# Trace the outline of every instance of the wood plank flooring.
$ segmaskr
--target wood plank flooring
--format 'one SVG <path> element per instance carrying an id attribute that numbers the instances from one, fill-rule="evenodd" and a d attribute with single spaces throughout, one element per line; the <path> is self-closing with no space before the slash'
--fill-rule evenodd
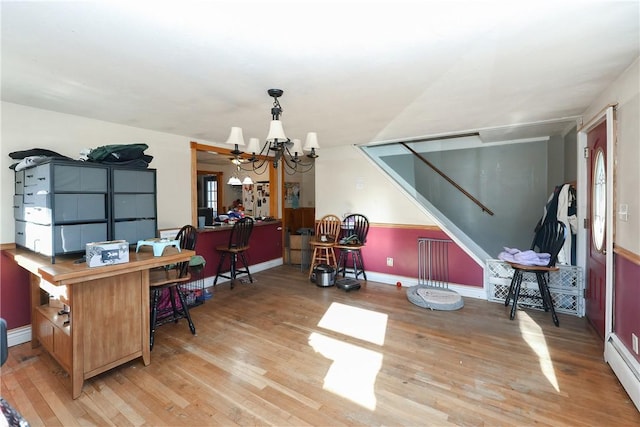
<path id="1" fill-rule="evenodd" d="M 640 426 L 640 415 L 603 359 L 603 345 L 584 319 L 560 314 L 560 328 L 554 326 L 549 313 L 519 309 L 515 321 L 508 320 L 508 309 L 501 304 L 466 298 L 464 309 L 452 312 L 430 311 L 409 303 L 404 288 L 369 282 L 360 290 L 347 293 L 333 287 L 317 288 L 298 267 L 283 266 L 254 274 L 255 284 L 218 285 L 213 298 L 191 311 L 198 335 L 192 336 L 185 320 L 159 327 L 149 367 L 136 360 L 86 381 L 80 398 L 72 400 L 69 376 L 41 348 L 31 349 L 30 343 L 12 347 L 1 373 L 1 393 L 35 426 L 111 425 L 115 426 L 302 425 L 328 426 L 375 425 L 492 426 L 504 425 L 571 426 Z"/>

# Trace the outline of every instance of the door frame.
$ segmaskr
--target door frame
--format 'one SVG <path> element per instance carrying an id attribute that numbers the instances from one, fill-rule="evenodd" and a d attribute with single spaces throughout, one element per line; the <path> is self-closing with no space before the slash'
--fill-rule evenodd
<path id="1" fill-rule="evenodd" d="M 587 146 L 587 133 L 599 124 L 606 120 L 607 124 L 607 145 L 606 176 L 607 182 L 606 189 L 607 195 L 606 230 L 607 234 L 606 249 L 606 269 L 605 336 L 603 356 L 605 362 L 609 365 L 639 411 L 640 409 L 640 365 L 635 358 L 613 330 L 613 291 L 614 285 L 613 268 L 614 242 L 616 234 L 614 217 L 616 209 L 615 200 L 615 178 L 614 161 L 616 157 L 615 146 L 616 125 L 615 116 L 615 104 L 610 104 L 578 130 L 577 140 L 578 158 L 583 160 L 578 162 L 578 187 L 577 191 L 578 205 L 578 218 L 579 224 L 583 224 L 587 214 L 586 198 L 587 192 L 591 190 L 587 185 L 587 169 L 591 164 L 583 155 Z M 584 226 L 580 226 L 577 235 L 577 264 L 585 271 L 587 256 L 588 245 Z"/>
<path id="2" fill-rule="evenodd" d="M 605 244 L 606 256 L 605 275 L 606 285 L 605 308 L 605 328 L 604 333 L 605 343 L 609 341 L 612 330 L 613 308 L 613 242 L 615 237 L 614 204 L 614 192 L 615 124 L 614 105 L 608 105 L 578 130 L 577 140 L 578 158 L 582 160 L 578 164 L 578 186 L 577 190 L 578 208 L 577 214 L 579 227 L 577 235 L 577 264 L 581 267 L 583 272 L 587 272 L 588 235 L 584 224 L 589 215 L 587 203 L 588 192 L 592 190 L 588 187 L 588 169 L 590 165 L 589 159 L 584 154 L 587 148 L 587 134 L 597 126 L 606 121 L 606 133 L 607 137 L 606 154 L 606 240 Z"/>

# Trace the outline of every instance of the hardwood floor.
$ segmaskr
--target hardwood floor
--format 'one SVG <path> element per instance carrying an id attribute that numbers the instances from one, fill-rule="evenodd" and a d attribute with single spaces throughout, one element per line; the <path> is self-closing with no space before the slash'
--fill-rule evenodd
<path id="1" fill-rule="evenodd" d="M 428 425 L 489 426 L 504 425 L 579 426 L 640 426 L 640 415 L 603 359 L 603 344 L 584 319 L 560 314 L 560 328 L 554 327 L 550 314 L 533 310 L 518 310 L 515 321 L 508 320 L 508 309 L 501 304 L 466 298 L 464 308 L 454 312 L 430 311 L 411 304 L 406 297 L 406 289 L 368 281 L 360 290 L 347 293 L 334 287 L 320 288 L 307 281 L 307 272 L 294 267 L 284 266 L 254 274 L 255 284 L 239 284 L 231 291 L 227 282 L 216 287 L 214 298 L 191 310 L 198 336 L 192 336 L 185 320 L 158 328 L 149 367 L 136 360 L 86 381 L 80 398 L 72 400 L 69 376 L 41 348 L 31 349 L 30 342 L 10 348 L 8 361 L 2 368 L 2 396 L 13 404 L 34 426 L 108 425 L 123 426 L 282 425 Z"/>

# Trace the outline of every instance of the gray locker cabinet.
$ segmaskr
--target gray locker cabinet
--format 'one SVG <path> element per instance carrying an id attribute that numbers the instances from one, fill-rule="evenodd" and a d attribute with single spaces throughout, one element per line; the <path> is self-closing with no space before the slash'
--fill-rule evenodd
<path id="1" fill-rule="evenodd" d="M 53 160 L 30 168 L 15 172 L 15 191 L 13 199 L 15 226 L 15 241 L 17 245 L 51 257 L 54 264 L 56 255 L 85 252 L 85 243 L 121 239 L 133 244 L 140 240 L 155 237 L 157 228 L 156 173 L 155 169 L 138 169 L 74 161 Z"/>
<path id="2" fill-rule="evenodd" d="M 16 244 L 44 255 L 51 256 L 54 264 L 56 255 L 80 252 L 84 252 L 86 243 L 94 241 L 103 241 L 109 239 L 109 209 L 110 205 L 109 186 L 109 167 L 105 165 L 84 163 L 75 161 L 53 160 L 15 173 L 14 216 L 15 222 Z"/>
<path id="3" fill-rule="evenodd" d="M 137 241 L 156 237 L 157 229 L 156 169 L 136 169 L 117 167 L 112 167 L 111 172 L 113 198 L 112 211 L 113 240 L 125 240 L 132 244 L 136 243 Z"/>

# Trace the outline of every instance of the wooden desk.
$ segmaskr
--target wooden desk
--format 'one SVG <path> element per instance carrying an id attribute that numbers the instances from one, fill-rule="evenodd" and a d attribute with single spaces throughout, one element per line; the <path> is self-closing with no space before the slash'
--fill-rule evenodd
<path id="1" fill-rule="evenodd" d="M 74 264 L 75 257 L 56 257 L 56 264 L 51 264 L 49 258 L 23 249 L 6 251 L 16 263 L 31 273 L 32 346 L 42 345 L 70 375 L 72 386 L 72 398 L 80 397 L 84 380 L 139 357 L 146 366 L 150 363 L 150 346 L 149 269 L 188 260 L 195 255 L 194 251 L 173 252 L 154 258 L 152 251 L 130 252 L 128 263 L 89 268 L 86 263 Z M 42 301 L 41 290 L 63 294 L 62 301 L 71 308 L 71 315 L 58 315 L 59 308 L 50 307 L 47 301 Z"/>

